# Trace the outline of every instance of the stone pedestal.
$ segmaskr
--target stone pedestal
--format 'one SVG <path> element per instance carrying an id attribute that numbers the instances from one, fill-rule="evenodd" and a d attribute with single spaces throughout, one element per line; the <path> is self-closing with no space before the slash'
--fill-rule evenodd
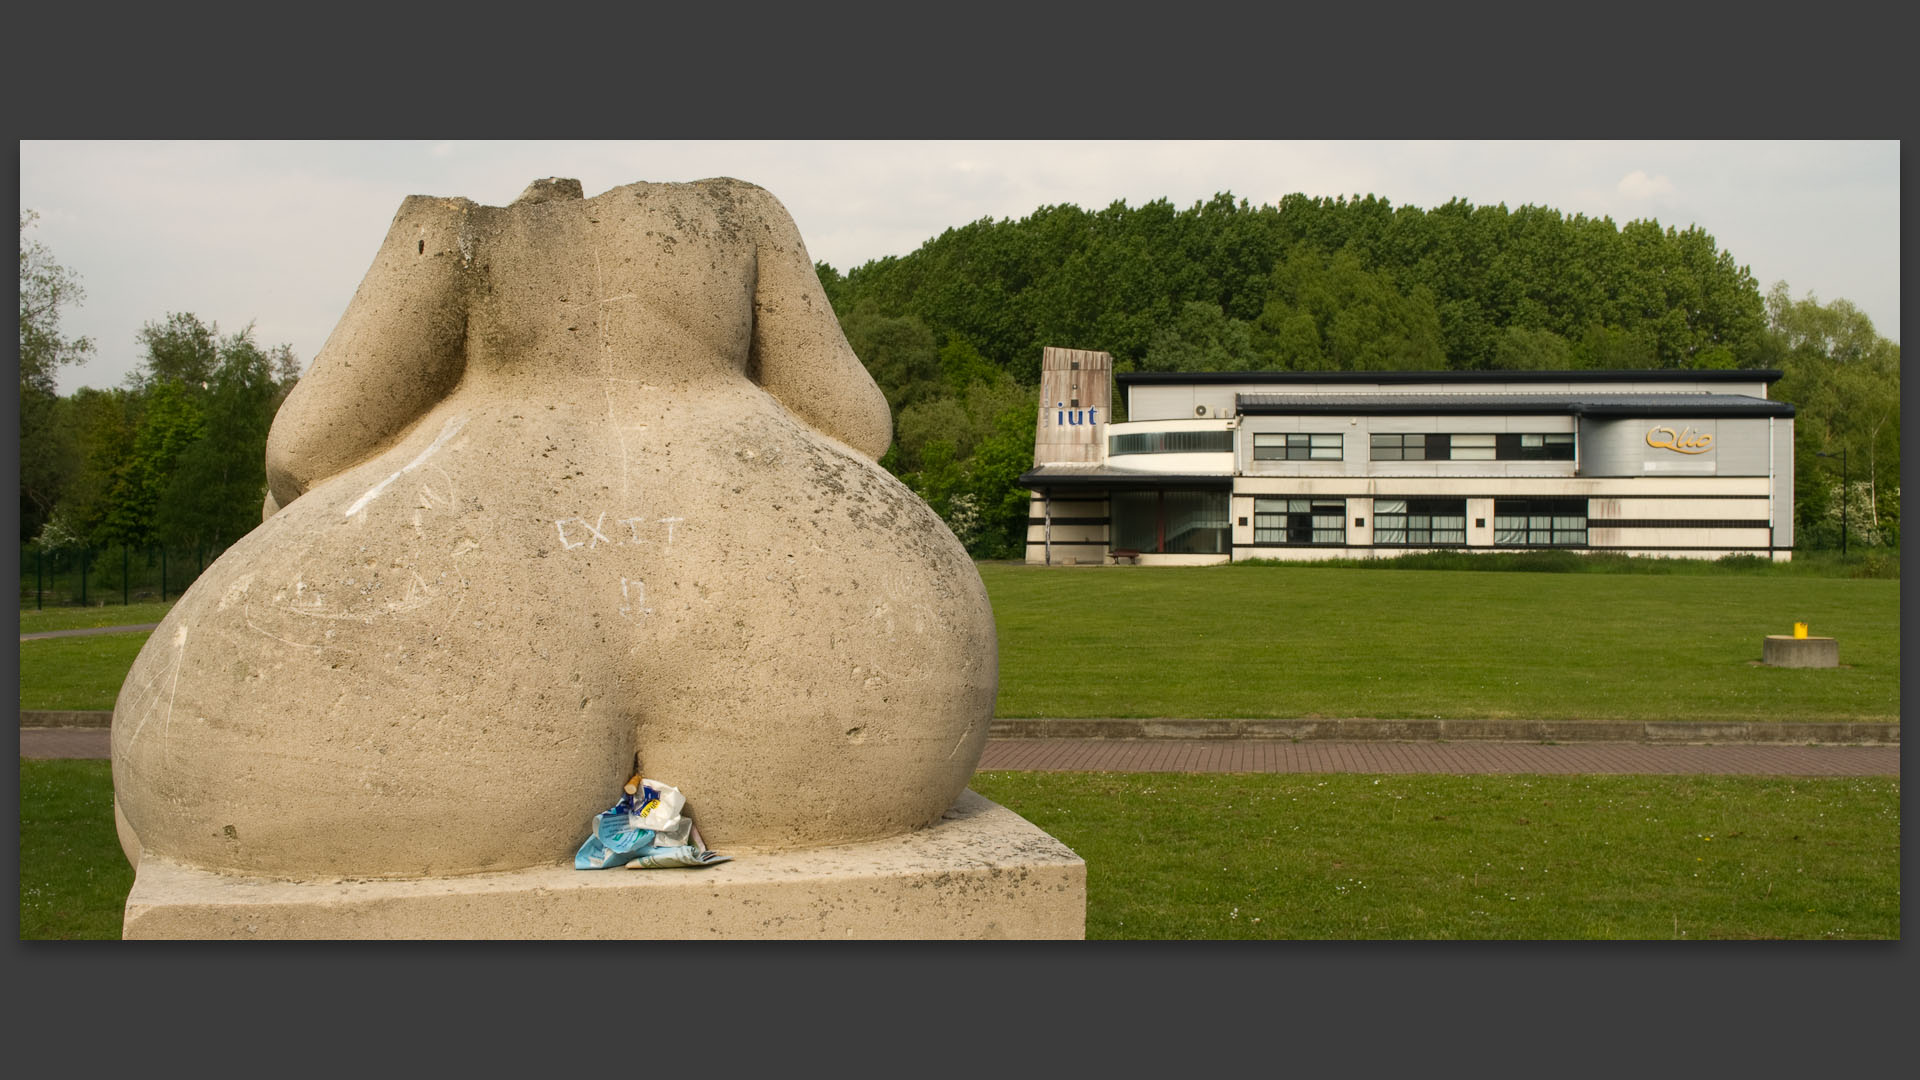
<path id="1" fill-rule="evenodd" d="M 744 855 L 710 868 L 579 871 L 567 863 L 515 872 L 408 881 L 287 882 L 209 873 L 154 858 L 143 859 L 125 910 L 124 939 L 1080 939 L 1085 925 L 1085 863 L 1068 848 L 1021 817 L 967 789 L 940 822 L 924 830 L 881 841 L 773 855 Z"/>
<path id="2" fill-rule="evenodd" d="M 1839 667 L 1837 641 L 1830 637 L 1814 637 L 1798 638 L 1787 635 L 1767 635 L 1764 640 L 1763 663 L 1770 666 L 1801 668 L 1832 668 Z"/>

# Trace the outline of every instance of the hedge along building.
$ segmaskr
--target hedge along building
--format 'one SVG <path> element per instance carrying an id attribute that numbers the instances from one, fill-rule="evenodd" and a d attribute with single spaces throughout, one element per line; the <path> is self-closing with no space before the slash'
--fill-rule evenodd
<path id="1" fill-rule="evenodd" d="M 1793 406 L 1765 397 L 1779 371 L 1729 371 L 1120 373 L 1128 421 L 1112 424 L 1102 373 L 1111 368 L 1107 354 L 1046 349 L 1034 468 L 1020 478 L 1033 493 L 1026 557 L 1032 563 L 1093 563 L 1136 552 L 1145 564 L 1200 564 L 1259 558 L 1381 557 L 1435 549 L 1514 550 L 1551 548 L 1697 558 L 1744 554 L 1786 561 L 1792 550 Z"/>

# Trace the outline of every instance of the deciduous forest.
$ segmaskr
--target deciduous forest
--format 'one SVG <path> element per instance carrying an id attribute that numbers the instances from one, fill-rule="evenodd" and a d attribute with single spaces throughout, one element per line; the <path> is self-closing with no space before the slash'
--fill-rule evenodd
<path id="1" fill-rule="evenodd" d="M 1596 219 L 1539 206 L 1394 206 L 1384 198 L 1293 196 L 1259 207 L 1225 193 L 1183 210 L 1164 200 L 1095 210 L 1049 205 L 1020 220 L 986 219 L 950 229 L 910 253 L 840 271 L 823 263 L 815 267 L 851 344 L 889 400 L 896 439 L 882 463 L 928 500 L 977 558 L 1019 557 L 1029 504 L 1016 479 L 1031 463 L 1041 349 L 1048 345 L 1108 351 L 1121 371 L 1270 371 L 1773 368 L 1786 372 L 1772 393 L 1797 406 L 1796 536 L 1800 548 L 1839 547 L 1842 500 L 1853 547 L 1899 544 L 1899 350 L 1847 299 L 1794 298 L 1784 281 L 1762 290 L 1748 269 L 1700 228 Z M 34 214 L 20 215 L 21 541 L 28 554 L 122 546 L 218 552 L 259 522 L 266 430 L 300 369 L 290 346 L 256 343 L 250 327 L 227 335 L 190 313 L 165 313 L 138 332 L 141 366 L 122 386 L 57 394 L 55 372 L 92 354 L 94 342 L 61 336 L 60 312 L 84 301 L 83 276 L 29 235 Z"/>

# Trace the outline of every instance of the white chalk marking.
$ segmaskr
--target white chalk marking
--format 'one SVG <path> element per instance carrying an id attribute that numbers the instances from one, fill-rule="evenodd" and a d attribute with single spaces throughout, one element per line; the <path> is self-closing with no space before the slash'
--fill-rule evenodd
<path id="1" fill-rule="evenodd" d="M 674 525 L 687 520 L 680 517 L 670 517 L 657 520 L 668 525 L 668 531 L 667 542 L 670 547 L 672 545 L 674 533 Z"/>
<path id="2" fill-rule="evenodd" d="M 448 419 L 433 442 L 410 462 L 365 493 L 345 510 L 344 518 L 350 518 L 380 494 L 389 486 L 404 475 L 420 466 L 461 430 L 467 419 L 464 415 Z"/>
<path id="3" fill-rule="evenodd" d="M 585 526 L 595 539 L 588 541 L 590 551 L 600 542 L 612 543 L 599 528 L 605 524 L 606 511 L 601 511 L 596 525 Z M 585 525 L 584 518 L 579 518 L 580 522 Z"/>

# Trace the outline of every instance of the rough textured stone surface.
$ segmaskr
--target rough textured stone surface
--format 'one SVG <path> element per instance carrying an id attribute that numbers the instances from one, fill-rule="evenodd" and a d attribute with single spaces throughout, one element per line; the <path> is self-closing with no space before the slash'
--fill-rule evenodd
<path id="1" fill-rule="evenodd" d="M 702 869 L 580 871 L 558 865 L 432 881 L 290 882 L 216 874 L 156 858 L 143 861 L 127 907 L 123 936 L 130 939 L 555 938 L 622 939 L 659 938 L 850 939 L 1083 938 L 1085 922 L 1085 864 L 1068 849 L 1015 814 L 968 791 L 937 825 L 904 836 L 854 845 L 747 858 Z"/>
<path id="2" fill-rule="evenodd" d="M 874 462 L 892 438 L 887 404 L 843 338 L 791 218 L 766 190 L 725 178 L 688 184 L 631 184 L 585 200 L 576 181 L 537 181 L 510 207 L 410 196 L 344 316 L 276 419 L 269 439 L 267 520 L 206 570 L 152 635 L 121 690 L 112 727 L 115 789 L 132 848 L 192 866 L 290 879 L 435 877 L 545 866 L 577 847 L 639 753 L 647 774 L 680 787 L 709 845 L 731 854 L 782 851 L 894 836 L 936 821 L 964 787 L 985 744 L 998 679 L 994 627 L 985 591 L 964 550 L 927 506 Z"/>
<path id="3" fill-rule="evenodd" d="M 1785 635 L 1766 635 L 1763 644 L 1763 661 L 1764 665 L 1797 668 L 1830 668 L 1839 666 L 1837 640 L 1831 637 L 1817 637 L 1797 638 Z"/>

